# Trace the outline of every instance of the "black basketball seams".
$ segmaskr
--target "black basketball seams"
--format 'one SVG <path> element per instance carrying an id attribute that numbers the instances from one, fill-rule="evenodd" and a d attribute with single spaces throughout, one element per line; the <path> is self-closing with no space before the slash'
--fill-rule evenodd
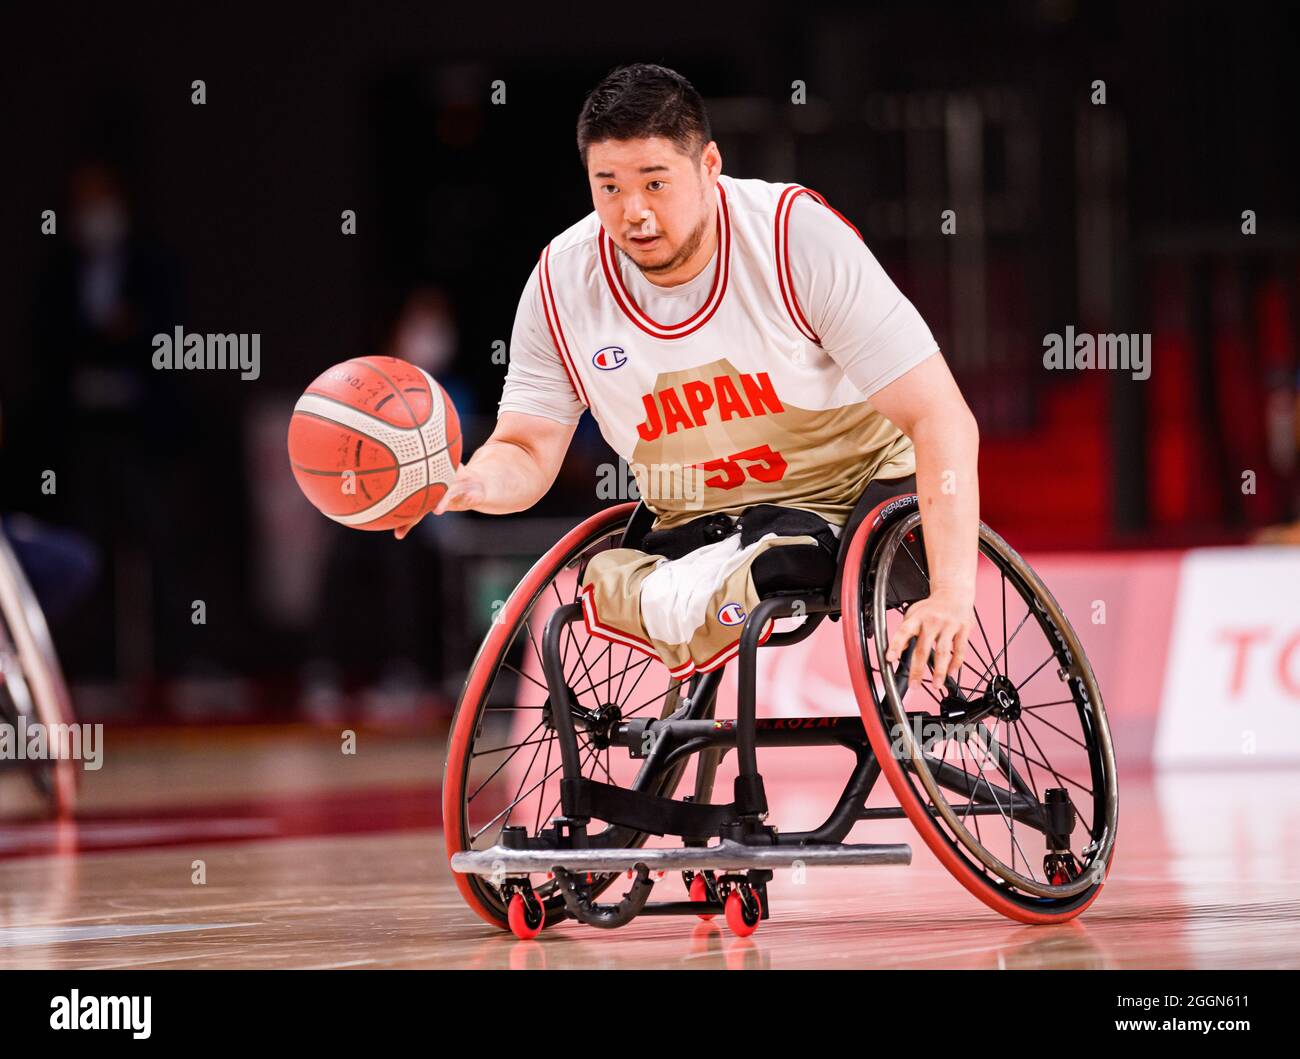
<path id="1" fill-rule="evenodd" d="M 400 471 L 401 467 L 409 465 L 393 464 L 380 467 L 365 469 L 353 469 L 349 468 L 341 471 L 327 470 L 321 470 L 305 467 L 295 462 L 290 463 L 294 470 L 304 474 L 325 477 L 341 477 L 348 474 L 358 477 L 377 474 Z"/>

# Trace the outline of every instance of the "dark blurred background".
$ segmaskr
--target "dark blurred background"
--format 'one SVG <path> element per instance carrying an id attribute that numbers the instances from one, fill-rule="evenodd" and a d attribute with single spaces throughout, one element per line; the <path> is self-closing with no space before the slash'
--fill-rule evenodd
<path id="1" fill-rule="evenodd" d="M 519 291 L 545 242 L 591 209 L 572 134 L 582 96 L 614 64 L 658 60 L 687 74 L 706 97 L 729 175 L 809 184 L 847 215 L 933 328 L 981 424 L 982 515 L 1018 548 L 1104 549 L 1234 543 L 1296 518 L 1300 218 L 1295 200 L 1299 17 L 1288 5 L 1018 1 L 975 5 L 891 4 L 840 15 L 771 2 L 658 10 L 359 5 L 284 11 L 275 5 L 181 13 L 170 6 L 93 7 L 43 3 L 10 26 L 16 61 L 4 66 L 4 293 L 0 303 L 0 512 L 10 535 L 26 541 L 81 715 L 145 720 L 407 718 L 445 713 L 492 611 L 531 560 L 585 513 L 612 501 L 597 495 L 597 466 L 614 460 L 587 419 L 557 489 L 528 517 L 427 519 L 408 542 L 340 528 L 311 510 L 289 476 L 284 441 L 292 401 L 319 371 L 352 355 L 393 354 L 422 363 L 446 385 L 461 412 L 470 451 L 490 431 L 505 367 L 492 353 L 508 340 Z M 261 334 L 261 377 L 152 370 L 150 337 L 180 324 L 188 331 Z M 1065 330 L 1153 334 L 1153 373 L 1044 371 L 1043 336 Z M 940 234 L 942 210 L 956 210 L 957 234 Z M 356 211 L 356 235 L 341 233 L 341 211 Z M 1255 211 L 1257 234 L 1242 234 L 1242 211 Z M 195 79 L 205 81 L 206 103 L 190 102 Z M 57 231 L 42 234 L 44 210 L 55 210 Z"/>

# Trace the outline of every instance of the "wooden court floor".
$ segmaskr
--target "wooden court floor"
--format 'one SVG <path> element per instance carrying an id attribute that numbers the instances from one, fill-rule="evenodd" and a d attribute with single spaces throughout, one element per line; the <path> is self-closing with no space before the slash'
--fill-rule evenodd
<path id="1" fill-rule="evenodd" d="M 463 905 L 450 877 L 436 823 L 442 747 L 434 735 L 359 733 L 358 754 L 342 758 L 337 733 L 307 728 L 127 733 L 114 738 L 104 770 L 84 775 L 78 819 L 58 824 L 31 816 L 23 777 L 5 773 L 0 784 L 0 968 L 1298 968 L 1300 952 L 1300 770 L 1123 775 L 1118 850 L 1107 889 L 1083 917 L 1063 927 L 1028 927 L 1004 920 L 974 900 L 913 840 L 913 866 L 813 870 L 802 881 L 780 871 L 770 886 L 772 915 L 750 939 L 737 939 L 721 924 L 689 918 L 646 917 L 614 932 L 565 923 L 526 943 L 484 925 Z M 774 819 L 799 804 L 836 795 L 805 774 L 770 788 Z M 909 841 L 906 824 L 889 822 L 869 833 L 874 841 Z M 659 883 L 652 900 L 684 897 L 679 876 Z"/>

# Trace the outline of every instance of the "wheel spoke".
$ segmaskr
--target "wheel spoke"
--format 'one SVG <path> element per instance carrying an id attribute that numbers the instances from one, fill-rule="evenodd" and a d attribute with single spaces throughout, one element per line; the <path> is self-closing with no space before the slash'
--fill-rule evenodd
<path id="1" fill-rule="evenodd" d="M 1034 717 L 1035 721 L 1046 725 L 1061 735 L 1068 740 L 1086 751 L 1088 749 L 1086 744 L 1080 740 L 1074 737 L 1053 723 L 1042 717 Z"/>
<path id="2" fill-rule="evenodd" d="M 550 692 L 545 684 L 537 680 L 512 664 L 507 662 L 502 662 L 502 668 L 514 673 L 520 677 L 529 681 L 545 692 Z"/>
<path id="3" fill-rule="evenodd" d="M 1057 780 L 1062 783 L 1068 782 L 1086 792 L 1091 798 L 1095 793 L 1089 788 L 1078 782 L 1068 777 L 1064 777 L 1049 763 L 1044 760 L 1037 762 L 1042 767 L 1050 771 Z M 1025 733 L 1043 758 L 1047 756 L 1042 749 L 1030 728 L 1025 726 Z M 1022 714 L 1022 718 L 1026 716 Z"/>
<path id="4" fill-rule="evenodd" d="M 1019 683 L 1015 685 L 1018 692 L 1022 688 L 1050 662 L 1056 660 L 1056 656 L 1054 652 L 1032 671 L 1029 676 Z"/>
<path id="5" fill-rule="evenodd" d="M 1011 871 L 1015 871 L 1014 864 L 1015 852 L 1019 850 L 1029 869 L 1031 880 L 1038 881 L 1028 857 L 1020 846 L 1015 834 L 1014 819 L 1014 811 L 1011 812 L 1009 822 L 1006 814 L 1001 813 L 1001 804 L 984 774 L 983 762 L 980 768 L 980 775 L 999 809 L 1004 821 L 1008 824 L 1012 846 L 1011 853 L 1013 863 Z M 992 756 L 992 752 L 985 748 L 985 753 Z M 993 737 L 996 741 L 996 725 Z M 1009 811 L 1012 806 L 1008 805 Z"/>
<path id="6" fill-rule="evenodd" d="M 508 765 L 518 751 L 517 750 L 499 764 L 493 771 L 478 787 L 473 793 L 468 796 L 467 801 L 472 801 L 491 781 L 498 774 Z M 544 719 L 539 722 L 525 738 L 528 739 L 545 725 Z"/>
<path id="7" fill-rule="evenodd" d="M 538 802 L 538 812 L 535 823 L 533 834 L 535 835 L 540 834 L 541 828 L 541 808 L 543 800 L 539 797 Z M 546 758 L 544 764 L 544 771 L 549 771 L 551 754 L 551 746 L 548 745 Z"/>
<path id="8" fill-rule="evenodd" d="M 1033 774 L 1033 765 L 1024 750 L 1024 744 L 1023 737 L 1019 725 L 1011 725 L 1010 727 L 1020 745 L 1020 750 L 1021 756 L 1025 759 L 1029 773 L 1030 785 L 1035 797 L 1035 800 L 1041 802 L 1041 798 Z"/>
<path id="9" fill-rule="evenodd" d="M 540 649 L 533 634 L 531 616 L 531 608 L 529 612 L 523 620 L 528 640 L 532 647 L 537 666 L 537 672 L 544 674 L 545 670 Z M 549 690 L 544 683 L 533 681 L 539 684 L 545 690 Z M 521 671 L 515 670 L 523 675 Z M 518 639 L 517 634 L 514 639 Z"/>
<path id="10" fill-rule="evenodd" d="M 991 665 L 994 670 L 995 674 L 999 672 L 996 667 L 996 660 L 993 649 L 990 644 L 977 608 L 972 608 L 982 637 L 990 657 L 995 659 L 993 663 L 986 663 L 980 658 L 981 663 L 987 666 Z M 980 657 L 977 649 L 970 645 L 968 640 L 968 645 L 972 647 L 978 657 Z"/>
<path id="11" fill-rule="evenodd" d="M 471 837 L 471 842 L 476 840 L 498 820 L 507 815 L 516 805 L 549 779 L 553 775 L 562 769 L 561 763 L 525 791 L 520 794 L 516 800 L 510 803 L 502 809 L 489 820 L 476 832 Z"/>
<path id="12" fill-rule="evenodd" d="M 1001 651 L 994 658 L 990 666 L 985 669 L 981 674 L 979 679 L 982 681 L 986 680 L 990 674 L 990 668 L 996 665 L 999 658 L 1006 657 L 1010 644 L 1015 638 L 1028 620 L 1030 613 L 1026 611 L 1026 614 L 1006 641 Z"/>

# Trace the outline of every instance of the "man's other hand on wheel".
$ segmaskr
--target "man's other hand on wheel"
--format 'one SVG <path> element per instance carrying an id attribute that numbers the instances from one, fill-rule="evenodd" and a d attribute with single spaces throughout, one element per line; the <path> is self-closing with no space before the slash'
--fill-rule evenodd
<path id="1" fill-rule="evenodd" d="M 910 639 L 916 636 L 917 642 L 910 661 L 909 683 L 916 683 L 922 679 L 931 650 L 936 654 L 933 674 L 935 683 L 942 684 L 946 675 L 958 681 L 972 624 L 973 605 L 964 593 L 949 593 L 936 589 L 930 596 L 911 605 L 890 639 L 886 657 L 891 664 L 897 662 Z"/>

